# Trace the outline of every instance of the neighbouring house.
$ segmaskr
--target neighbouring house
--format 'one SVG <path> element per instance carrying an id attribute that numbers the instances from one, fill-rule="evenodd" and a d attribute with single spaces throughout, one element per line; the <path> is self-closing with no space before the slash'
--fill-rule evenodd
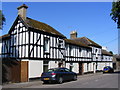
<path id="1" fill-rule="evenodd" d="M 95 71 L 93 72 L 98 71 L 102 71 L 104 66 L 108 65 L 112 66 L 113 62 L 112 64 L 112 57 L 111 59 L 112 56 L 107 53 L 108 54 L 104 53 L 105 51 L 103 50 L 104 51 L 103 53 L 102 50 L 102 46 L 101 46 L 95 42 L 86 37 L 82 37 L 78 38 L 77 36 L 77 32 L 75 31 L 71 33 L 71 40 L 72 40 L 83 43 L 83 44 L 87 45 L 92 48 L 92 62 L 91 63 L 83 64 L 86 65 L 85 68 L 87 66 L 89 68 L 87 64 L 90 64 L 90 66 L 94 67 L 89 70 L 90 71 Z M 103 57 L 107 58 L 105 57 L 111 58 L 109 60 L 107 59 L 102 59 Z"/>
<path id="2" fill-rule="evenodd" d="M 117 55 L 113 55 L 113 67 L 115 70 L 120 71 L 120 54 L 115 54 Z"/>
<path id="3" fill-rule="evenodd" d="M 102 61 L 98 63 L 98 67 L 97 68 L 98 71 L 101 71 L 101 67 L 103 70 L 103 67 L 108 66 L 114 67 L 113 66 L 113 54 L 112 54 L 109 52 L 103 49 L 102 48 L 101 60 Z"/>
<path id="4" fill-rule="evenodd" d="M 89 63 L 92 62 L 92 56 L 91 52 L 92 54 L 92 49 L 88 46 L 80 42 L 77 42 L 73 40 L 69 39 L 65 39 L 65 44 L 66 42 L 65 46 L 66 44 L 65 48 L 66 46 L 66 58 L 65 59 L 66 63 L 66 67 L 75 72 L 79 74 L 83 74 L 84 72 L 88 72 L 88 67 L 87 65 L 87 69 L 86 71 L 86 66 L 84 66 L 85 63 Z"/>
<path id="5" fill-rule="evenodd" d="M 62 67 L 66 67 L 79 74 L 87 73 L 90 72 L 94 72 L 94 73 L 98 70 L 102 70 L 105 65 L 108 65 L 107 63 L 111 63 L 109 65 L 113 65 L 111 60 L 112 58 L 105 60 L 107 59 L 102 59 L 102 57 L 113 57 L 109 55 L 102 52 L 102 47 L 93 41 L 85 37 L 79 38 L 77 38 L 77 32 L 73 31 L 72 31 L 70 35 L 72 37 L 68 40 L 65 36 L 49 25 L 30 18 L 26 16 L 28 6 L 24 4 L 16 9 L 18 9 L 18 15 L 10 29 L 8 33 L 8 34 L 1 36 L 0 39 L 3 39 L 0 43 L 1 51 L 0 55 L 3 61 L 3 69 L 4 74 L 3 76 L 8 78 L 8 81 L 15 82 L 26 82 L 30 80 L 28 79 L 35 78 L 40 78 L 41 74 L 46 71 L 50 68 Z"/>

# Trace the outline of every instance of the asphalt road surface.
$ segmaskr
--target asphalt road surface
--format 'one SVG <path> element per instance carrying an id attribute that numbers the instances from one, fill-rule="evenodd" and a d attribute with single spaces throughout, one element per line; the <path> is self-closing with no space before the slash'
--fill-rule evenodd
<path id="1" fill-rule="evenodd" d="M 65 82 L 62 84 L 39 84 L 26 87 L 23 88 L 118 88 L 118 78 L 120 77 L 118 73 L 104 74 L 100 73 L 98 74 L 94 74 L 88 75 L 78 76 L 78 80 L 77 81 L 73 81 Z"/>

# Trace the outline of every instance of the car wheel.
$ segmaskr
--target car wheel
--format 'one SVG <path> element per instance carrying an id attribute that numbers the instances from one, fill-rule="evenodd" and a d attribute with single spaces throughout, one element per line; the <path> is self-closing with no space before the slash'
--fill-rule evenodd
<path id="1" fill-rule="evenodd" d="M 76 81 L 77 80 L 77 76 L 75 75 L 74 74 L 73 80 Z"/>
<path id="2" fill-rule="evenodd" d="M 60 84 L 64 83 L 63 82 L 63 78 L 61 77 L 59 77 L 58 82 Z"/>

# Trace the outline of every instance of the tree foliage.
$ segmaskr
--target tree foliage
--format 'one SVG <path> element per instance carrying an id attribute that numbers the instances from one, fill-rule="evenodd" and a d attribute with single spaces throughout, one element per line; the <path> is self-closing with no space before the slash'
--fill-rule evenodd
<path id="1" fill-rule="evenodd" d="M 118 1 L 112 3 L 112 5 L 111 14 L 109 15 L 111 15 L 113 20 L 117 23 L 118 28 L 120 28 L 120 0 L 116 0 Z"/>
<path id="2" fill-rule="evenodd" d="M 2 12 L 2 10 L 0 10 L 0 29 L 2 29 L 3 25 L 3 23 L 4 25 L 6 20 Z"/>

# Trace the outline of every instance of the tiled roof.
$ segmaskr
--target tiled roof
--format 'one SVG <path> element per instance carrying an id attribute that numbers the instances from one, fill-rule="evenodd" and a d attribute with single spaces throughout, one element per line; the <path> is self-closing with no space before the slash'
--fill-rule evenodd
<path id="1" fill-rule="evenodd" d="M 64 35 L 59 32 L 49 25 L 42 22 L 36 21 L 38 20 L 34 20 L 32 19 L 27 17 L 27 20 L 25 21 L 28 25 L 29 26 L 33 28 L 41 31 L 50 33 L 56 35 L 66 38 Z"/>
<path id="2" fill-rule="evenodd" d="M 0 36 L 0 40 L 1 39 L 9 38 L 10 34 L 6 34 L 2 36 Z"/>
<path id="3" fill-rule="evenodd" d="M 102 50 L 102 54 L 104 55 L 113 56 L 111 53 L 105 50 Z"/>
<path id="4" fill-rule="evenodd" d="M 69 39 L 65 39 L 65 42 L 69 44 L 75 45 L 83 47 L 92 48 L 88 46 L 83 43 L 79 42 Z"/>
<path id="5" fill-rule="evenodd" d="M 86 37 L 79 37 L 81 38 L 77 38 L 73 40 L 81 42 L 89 46 L 94 46 L 102 48 L 101 47 L 101 46 L 93 41 L 89 39 Z"/>
<path id="6" fill-rule="evenodd" d="M 114 55 L 115 58 L 119 61 L 120 61 L 120 54 L 118 55 Z"/>

